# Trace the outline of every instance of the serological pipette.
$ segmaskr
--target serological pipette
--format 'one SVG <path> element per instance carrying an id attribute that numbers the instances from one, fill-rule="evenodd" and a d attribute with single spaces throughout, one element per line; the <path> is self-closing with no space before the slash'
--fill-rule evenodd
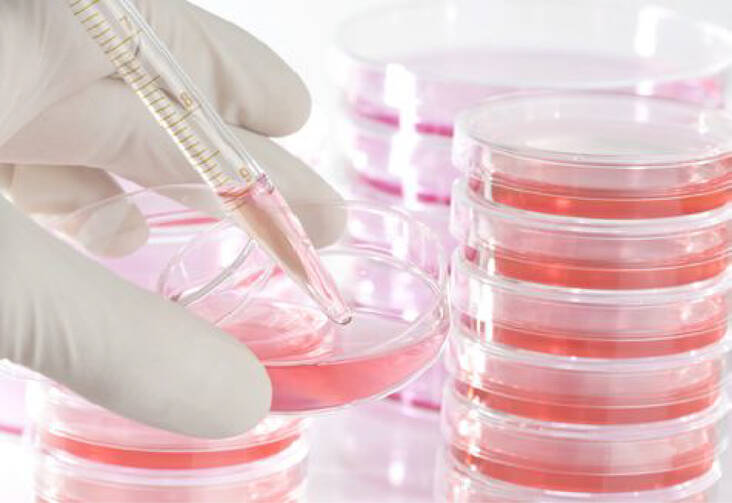
<path id="1" fill-rule="evenodd" d="M 350 322 L 351 313 L 329 272 L 322 265 L 315 249 L 299 221 L 258 163 L 228 128 L 215 110 L 206 100 L 130 0 L 63 0 L 68 2 L 74 15 L 112 63 L 120 76 L 132 89 L 175 142 L 190 164 L 217 194 L 227 216 L 247 231 L 252 238 L 271 255 L 287 274 L 309 294 L 331 320 L 342 324 Z"/>

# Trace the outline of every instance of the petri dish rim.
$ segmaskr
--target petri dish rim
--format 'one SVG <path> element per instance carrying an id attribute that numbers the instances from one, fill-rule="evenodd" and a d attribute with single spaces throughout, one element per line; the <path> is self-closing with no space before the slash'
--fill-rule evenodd
<path id="1" fill-rule="evenodd" d="M 469 412 L 468 414 L 482 424 L 488 424 L 501 429 L 514 429 L 528 435 L 539 437 L 549 437 L 611 443 L 662 438 L 716 425 L 722 425 L 724 419 L 731 409 L 730 400 L 726 393 L 722 394 L 712 406 L 698 412 L 678 418 L 648 423 L 624 424 L 619 425 L 609 424 L 591 424 L 550 422 L 513 415 L 487 408 L 458 395 L 454 389 L 453 382 L 448 382 L 445 387 L 443 402 L 443 427 L 448 414 L 453 413 L 458 408 Z"/>
<path id="2" fill-rule="evenodd" d="M 501 87 L 513 87 L 519 83 L 511 80 L 461 79 L 456 76 L 446 76 L 439 71 L 430 72 L 422 70 L 412 71 L 409 66 L 382 58 L 365 55 L 354 47 L 358 43 L 349 43 L 349 36 L 361 25 L 376 27 L 383 24 L 388 19 L 395 19 L 401 16 L 406 18 L 411 11 L 446 11 L 453 14 L 444 17 L 449 19 L 462 6 L 481 5 L 481 0 L 466 1 L 446 0 L 435 2 L 424 2 L 420 0 L 403 0 L 399 2 L 365 9 L 347 19 L 339 26 L 334 38 L 334 48 L 332 52 L 334 58 L 344 58 L 362 67 L 413 76 L 420 80 L 439 81 L 458 81 L 491 85 Z M 670 82 L 714 74 L 723 70 L 732 63 L 732 32 L 709 22 L 688 18 L 671 9 L 656 5 L 649 5 L 641 0 L 632 0 L 632 6 L 638 9 L 644 8 L 652 8 L 665 17 L 684 24 L 692 31 L 698 31 L 707 40 L 713 39 L 715 43 L 726 47 L 727 55 L 701 68 L 672 72 L 660 72 L 650 81 L 654 83 Z M 603 89 L 639 85 L 639 79 L 604 79 L 597 82 L 587 82 L 579 88 L 592 89 Z M 535 88 L 577 88 L 576 84 L 538 81 L 531 84 Z M 587 2 L 575 0 L 566 9 L 592 11 Z M 602 0 L 602 9 L 617 8 L 617 3 L 610 0 Z M 592 2 L 595 12 L 599 2 L 596 0 Z M 517 4 L 521 0 L 510 0 L 510 4 Z"/>
<path id="3" fill-rule="evenodd" d="M 460 327 L 452 328 L 451 337 L 462 337 L 483 353 L 498 357 L 504 360 L 541 368 L 592 373 L 598 372 L 633 373 L 647 373 L 685 367 L 689 365 L 706 363 L 720 358 L 729 359 L 732 348 L 732 330 L 728 330 L 724 339 L 708 347 L 683 353 L 660 356 L 622 359 L 596 358 L 566 356 L 543 353 L 505 346 L 495 343 L 478 341 L 473 335 L 467 333 Z M 725 380 L 729 381 L 730 376 L 725 376 Z"/>
<path id="4" fill-rule="evenodd" d="M 689 284 L 672 287 L 664 287 L 649 289 L 623 290 L 586 289 L 527 282 L 508 277 L 492 275 L 471 264 L 462 257 L 462 253 L 460 249 L 453 251 L 452 270 L 458 269 L 464 277 L 470 277 L 471 281 L 478 281 L 490 287 L 526 296 L 533 296 L 570 303 L 592 302 L 602 304 L 626 306 L 649 306 L 680 302 L 684 300 L 698 300 L 700 295 L 711 296 L 722 295 L 729 291 L 732 286 L 732 268 L 721 276 Z"/>
<path id="5" fill-rule="evenodd" d="M 512 143 L 492 139 L 488 136 L 476 134 L 472 129 L 472 122 L 476 120 L 479 114 L 488 114 L 492 109 L 516 103 L 520 104 L 545 99 L 554 101 L 576 99 L 594 100 L 611 99 L 627 103 L 644 102 L 646 106 L 658 105 L 685 111 L 711 115 L 724 121 L 732 129 L 732 115 L 724 110 L 707 108 L 673 99 L 654 96 L 641 96 L 607 90 L 551 90 L 547 91 L 534 90 L 503 93 L 483 100 L 480 104 L 459 113 L 455 122 L 455 140 L 452 160 L 456 161 L 456 149 L 468 142 L 482 146 L 492 151 L 527 160 L 557 162 L 569 166 L 591 169 L 610 168 L 621 170 L 662 170 L 671 167 L 679 167 L 722 160 L 732 155 L 732 139 L 727 139 L 714 148 L 697 155 L 663 154 L 595 154 L 576 152 L 551 150 L 525 146 L 518 146 Z M 481 115 L 481 120 L 485 120 L 485 115 Z"/>
<path id="6" fill-rule="evenodd" d="M 732 219 L 732 204 L 698 213 L 677 216 L 656 218 L 622 219 L 592 218 L 560 215 L 523 210 L 491 201 L 477 196 L 467 188 L 467 182 L 463 177 L 453 183 L 452 200 L 484 214 L 488 214 L 490 218 L 516 222 L 525 222 L 527 227 L 571 233 L 600 234 L 606 239 L 611 237 L 625 241 L 632 239 L 646 239 L 654 237 L 667 238 L 676 233 L 684 235 L 694 231 L 702 231 L 707 228 L 728 224 Z M 453 202 L 451 212 L 456 208 L 457 204 Z"/>
<path id="7" fill-rule="evenodd" d="M 153 451 L 157 453 L 204 453 L 231 450 L 245 450 L 272 443 L 294 436 L 300 437 L 292 443 L 294 444 L 307 435 L 310 423 L 308 418 L 295 418 L 283 415 L 278 417 L 286 422 L 285 426 L 275 430 L 277 435 L 268 434 L 255 440 L 246 437 L 251 437 L 252 430 L 247 434 L 219 440 L 212 440 L 190 439 L 193 443 L 197 442 L 201 444 L 197 447 L 191 446 L 183 448 L 170 448 L 160 445 L 145 447 L 138 445 L 92 439 L 79 434 L 67 425 L 56 427 L 45 431 L 54 435 L 58 435 L 90 445 L 123 450 L 136 451 Z M 82 414 L 115 414 L 99 406 L 88 402 L 76 394 L 60 388 L 54 385 L 45 384 L 43 394 L 44 408 L 49 408 L 52 412 L 60 407 L 67 409 L 71 408 L 76 412 L 81 411 Z M 94 462 L 81 457 L 68 454 L 85 462 Z M 63 450 L 54 446 L 53 450 Z M 126 465 L 113 465 L 123 467 Z M 156 473 L 162 470 L 156 469 Z"/>
<path id="8" fill-rule="evenodd" d="M 585 493 L 543 489 L 515 485 L 511 483 L 489 478 L 479 473 L 467 469 L 454 459 L 454 455 L 446 448 L 442 449 L 440 461 L 446 465 L 441 469 L 453 471 L 465 482 L 471 485 L 475 484 L 477 488 L 462 488 L 471 491 L 485 491 L 485 495 L 503 496 L 514 501 L 519 497 L 533 500 L 539 498 L 546 503 L 565 503 L 590 501 L 604 503 L 630 502 L 667 501 L 669 496 L 676 502 L 705 492 L 713 488 L 721 480 L 722 472 L 719 463 L 715 463 L 710 471 L 701 477 L 677 485 L 655 490 L 629 492 L 623 493 Z"/>
<path id="9" fill-rule="evenodd" d="M 366 201 L 344 200 L 339 202 L 293 204 L 291 208 L 319 207 L 340 208 L 347 212 L 356 211 L 379 215 L 389 214 L 406 222 L 428 241 L 432 243 L 437 269 L 435 278 L 426 278 L 424 274 L 419 274 L 433 293 L 428 305 L 417 318 L 409 322 L 409 326 L 396 337 L 358 354 L 327 359 L 330 364 L 345 360 L 350 361 L 375 357 L 392 353 L 396 349 L 392 347 L 382 349 L 386 345 L 390 346 L 402 340 L 422 341 L 424 337 L 418 336 L 420 332 L 431 333 L 429 328 L 425 329 L 425 323 L 438 327 L 445 321 L 440 317 L 434 317 L 434 313 L 440 311 L 449 312 L 446 295 L 448 278 L 446 255 L 438 236 L 428 225 L 412 216 L 409 212 L 397 207 Z M 275 359 L 262 361 L 267 367 L 293 367 L 316 364 L 323 361 L 322 358 L 316 357 L 311 359 L 291 360 L 279 361 Z M 236 313 L 246 309 L 246 305 L 253 300 L 252 295 L 245 295 L 240 304 L 221 320 L 221 322 L 229 321 Z M 177 257 L 182 260 L 188 248 L 201 245 L 199 241 L 195 239 L 184 246 Z M 326 246 L 318 252 L 322 257 L 339 254 L 338 248 L 332 249 Z M 221 223 L 221 228 L 231 228 L 233 223 Z M 409 269 L 413 271 L 418 267 L 412 264 Z M 435 320 L 428 320 L 433 316 Z"/>

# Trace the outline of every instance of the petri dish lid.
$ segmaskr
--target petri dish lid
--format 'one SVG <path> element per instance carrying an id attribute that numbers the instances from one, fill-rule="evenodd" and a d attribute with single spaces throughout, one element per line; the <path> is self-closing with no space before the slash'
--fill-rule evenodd
<path id="1" fill-rule="evenodd" d="M 370 67 L 401 66 L 420 78 L 486 83 L 504 87 L 577 88 L 630 86 L 642 82 L 670 81 L 713 73 L 726 67 L 732 59 L 732 40 L 728 31 L 714 25 L 694 20 L 670 9 L 636 0 L 621 3 L 605 0 L 587 2 L 572 0 L 548 7 L 542 0 L 446 0 L 428 3 L 412 0 L 364 11 L 343 23 L 337 33 L 336 45 L 350 58 Z M 586 70 L 581 72 L 566 63 L 567 54 L 583 56 Z M 499 58 L 516 52 L 525 56 L 518 69 Z M 435 55 L 446 55 L 436 63 Z M 592 60 L 593 56 L 605 56 L 602 60 Z M 430 53 L 431 58 L 418 58 Z"/>
<path id="2" fill-rule="evenodd" d="M 635 170 L 635 176 L 640 176 L 639 169 L 671 169 L 679 165 L 717 161 L 732 154 L 732 117 L 722 110 L 705 108 L 676 100 L 608 92 L 561 92 L 548 91 L 517 93 L 496 97 L 461 113 L 457 120 L 453 160 L 458 168 L 479 166 L 490 172 L 490 156 L 479 156 L 483 151 L 510 155 L 527 160 L 533 159 L 598 169 L 607 166 L 617 170 L 624 168 Z"/>
<path id="3" fill-rule="evenodd" d="M 309 421 L 300 418 L 269 416 L 245 434 L 225 439 L 202 439 L 183 436 L 147 426 L 119 416 L 87 401 L 75 394 L 56 385 L 36 385 L 29 394 L 36 442 L 43 451 L 62 451 L 80 459 L 122 467 L 156 470 L 191 469 L 205 469 L 253 463 L 276 456 L 298 441 L 306 430 Z"/>

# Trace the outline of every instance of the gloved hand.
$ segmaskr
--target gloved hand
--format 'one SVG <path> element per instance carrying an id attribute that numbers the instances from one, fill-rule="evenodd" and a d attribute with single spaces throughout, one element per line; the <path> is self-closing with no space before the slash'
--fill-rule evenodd
<path id="1" fill-rule="evenodd" d="M 212 326 L 188 314 L 181 307 L 123 281 L 48 234 L 26 215 L 63 214 L 121 191 L 110 172 L 146 186 L 200 181 L 171 141 L 126 86 L 114 74 L 113 69 L 70 12 L 67 0 L 3 0 L 0 4 L 0 188 L 14 205 L 0 196 L 0 355 L 56 380 L 89 400 L 135 420 L 181 433 L 213 438 L 241 433 L 258 422 L 268 411 L 271 392 L 265 369 L 248 350 Z M 301 81 L 271 50 L 245 32 L 181 0 L 137 0 L 143 14 L 235 132 L 262 163 L 291 204 L 338 199 L 337 194 L 309 168 L 265 137 L 294 133 L 309 115 L 309 97 Z M 316 245 L 326 242 L 341 229 L 337 216 L 313 213 L 299 215 Z"/>

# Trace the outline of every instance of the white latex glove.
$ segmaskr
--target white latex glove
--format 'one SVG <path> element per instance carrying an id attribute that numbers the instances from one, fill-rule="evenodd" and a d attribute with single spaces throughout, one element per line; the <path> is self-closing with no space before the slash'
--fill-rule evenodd
<path id="1" fill-rule="evenodd" d="M 59 382 L 89 399 L 118 413 L 158 427 L 196 436 L 217 437 L 239 434 L 257 423 L 268 411 L 271 392 L 266 372 L 248 349 L 172 303 L 125 282 L 52 237 L 23 214 L 62 214 L 121 191 L 110 172 L 145 186 L 201 181 L 131 91 L 118 79 L 97 46 L 91 42 L 68 8 L 67 0 L 1 0 L 0 5 L 0 188 L 16 207 L 0 196 L 0 356 L 28 367 Z M 301 81 L 275 54 L 249 34 L 181 0 L 138 0 L 140 10 L 229 124 L 265 167 L 290 203 L 338 199 L 336 193 L 307 167 L 265 137 L 291 133 L 301 127 L 309 114 L 309 97 Z M 300 218 L 316 244 L 327 242 L 339 229 L 338 215 L 304 214 Z"/>

